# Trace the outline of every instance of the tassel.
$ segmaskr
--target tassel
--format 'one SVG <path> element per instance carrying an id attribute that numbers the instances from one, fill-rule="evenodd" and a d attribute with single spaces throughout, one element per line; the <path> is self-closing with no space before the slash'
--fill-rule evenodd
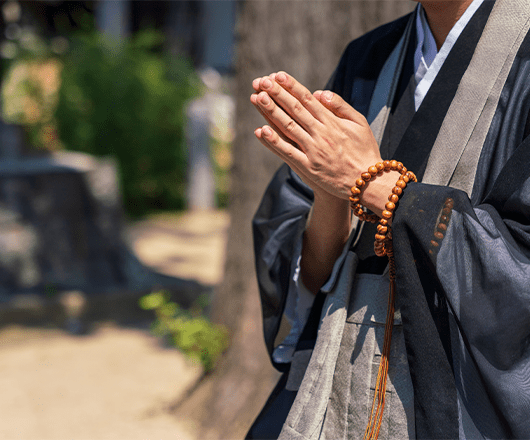
<path id="1" fill-rule="evenodd" d="M 395 264 L 391 240 L 387 240 L 385 244 L 386 253 L 389 259 L 389 277 L 390 279 L 387 312 L 383 348 L 375 388 L 371 411 L 367 427 L 363 439 L 368 440 L 377 439 L 380 431 L 385 402 L 390 351 L 394 319 L 395 303 L 395 296 L 396 284 L 395 279 L 396 273 Z"/>

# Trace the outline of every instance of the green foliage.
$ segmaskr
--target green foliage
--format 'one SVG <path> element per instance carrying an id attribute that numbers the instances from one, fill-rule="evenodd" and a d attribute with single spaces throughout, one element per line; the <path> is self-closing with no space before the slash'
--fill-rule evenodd
<path id="1" fill-rule="evenodd" d="M 141 33 L 132 39 L 119 42 L 110 42 L 98 33 L 79 37 L 71 43 L 71 48 L 64 56 L 60 87 L 55 115 L 59 138 L 67 149 L 84 152 L 98 156 L 112 154 L 118 159 L 126 211 L 132 216 L 138 216 L 161 209 L 182 209 L 184 205 L 186 155 L 184 142 L 185 102 L 199 93 L 199 84 L 188 62 L 181 58 L 167 59 L 156 52 L 163 40 L 160 34 L 150 31 Z"/>
<path id="2" fill-rule="evenodd" d="M 228 332 L 224 327 L 210 322 L 202 315 L 209 299 L 204 295 L 199 297 L 189 311 L 182 309 L 177 303 L 170 301 L 169 294 L 165 291 L 157 291 L 142 297 L 139 302 L 140 307 L 145 310 L 154 310 L 156 319 L 152 326 L 152 332 L 158 336 L 168 338 L 172 344 L 189 357 L 198 361 L 202 364 L 206 372 L 212 370 L 217 360 L 226 349 L 229 343 Z"/>

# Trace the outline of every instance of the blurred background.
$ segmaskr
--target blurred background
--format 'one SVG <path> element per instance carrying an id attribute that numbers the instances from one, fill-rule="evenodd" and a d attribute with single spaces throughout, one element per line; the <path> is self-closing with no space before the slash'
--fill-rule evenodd
<path id="1" fill-rule="evenodd" d="M 2 390 L 0 438 L 11 439 L 233 439 L 242 438 L 279 377 L 271 367 L 263 344 L 260 303 L 255 276 L 250 223 L 262 194 L 279 161 L 256 141 L 252 130 L 263 123 L 249 102 L 252 78 L 285 69 L 312 90 L 324 87 L 348 42 L 376 26 L 410 12 L 416 3 L 406 0 L 213 0 L 19 1 L 0 1 L 0 386 Z"/>

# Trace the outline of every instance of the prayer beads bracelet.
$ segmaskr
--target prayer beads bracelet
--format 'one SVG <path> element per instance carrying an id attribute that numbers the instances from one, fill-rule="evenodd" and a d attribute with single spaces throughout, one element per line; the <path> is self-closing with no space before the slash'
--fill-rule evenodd
<path id="1" fill-rule="evenodd" d="M 384 244 L 391 239 L 391 230 L 388 222 L 392 217 L 398 201 L 409 181 L 417 181 L 415 174 L 404 167 L 402 163 L 395 160 L 386 160 L 369 167 L 367 172 L 362 173 L 360 177 L 355 181 L 355 185 L 351 189 L 352 195 L 349 199 L 353 212 L 360 220 L 375 223 L 379 221 L 375 237 L 374 250 L 377 256 L 383 256 L 387 255 L 387 246 Z M 401 175 L 388 198 L 387 202 L 380 218 L 376 215 L 365 212 L 360 202 L 360 198 L 362 191 L 368 182 L 377 176 L 389 171 L 398 171 Z"/>

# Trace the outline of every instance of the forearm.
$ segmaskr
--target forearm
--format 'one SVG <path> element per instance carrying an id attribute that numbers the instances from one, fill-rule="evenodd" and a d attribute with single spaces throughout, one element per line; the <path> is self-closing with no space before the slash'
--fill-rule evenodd
<path id="1" fill-rule="evenodd" d="M 351 217 L 349 202 L 332 196 L 315 194 L 315 198 L 310 219 L 303 237 L 303 242 L 301 260 L 301 278 L 306 288 L 314 294 L 318 292 L 329 276 L 336 260 L 340 255 L 350 233 Z"/>

